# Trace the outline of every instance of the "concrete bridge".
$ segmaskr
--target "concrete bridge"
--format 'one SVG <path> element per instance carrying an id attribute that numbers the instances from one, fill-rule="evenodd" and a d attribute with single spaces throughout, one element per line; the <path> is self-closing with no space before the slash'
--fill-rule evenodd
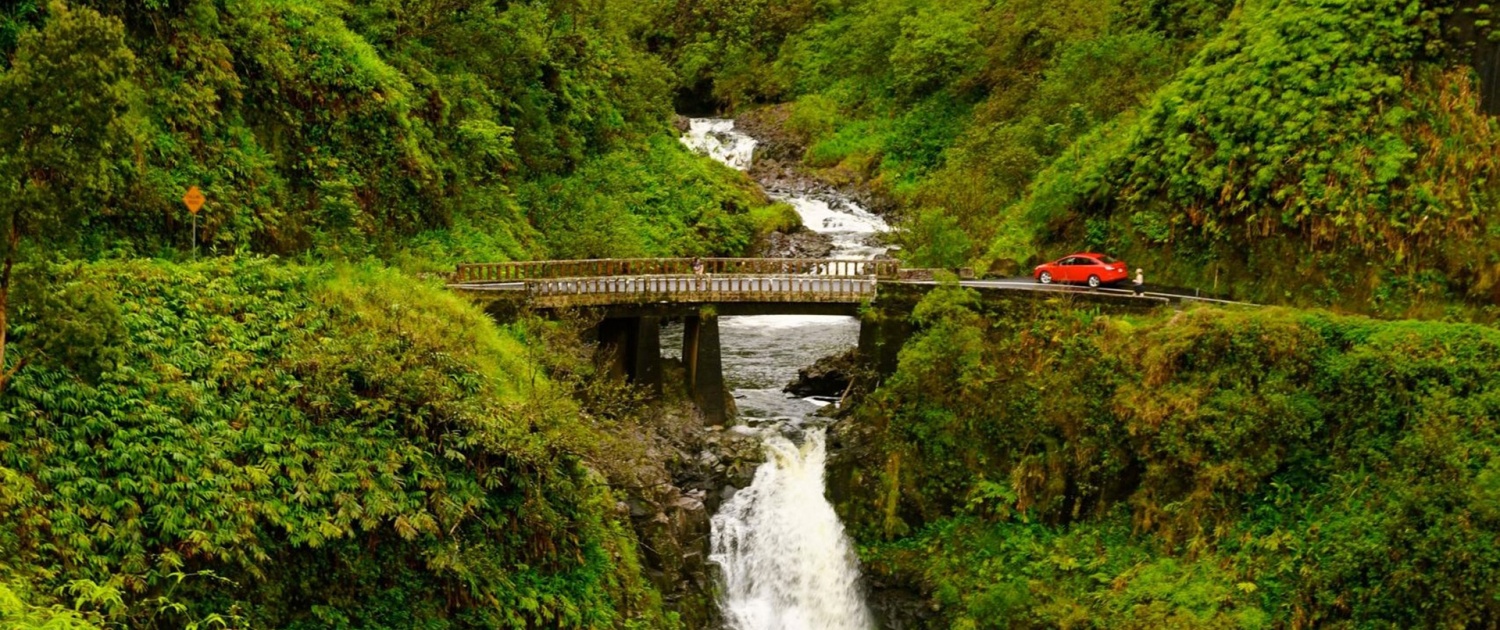
<path id="1" fill-rule="evenodd" d="M 798 314 L 860 317 L 859 354 L 884 375 L 895 371 L 897 351 L 911 331 L 905 314 L 926 291 L 937 285 L 932 270 L 903 269 L 898 261 L 879 260 L 719 258 L 612 259 L 463 264 L 450 276 L 448 287 L 488 302 L 491 310 L 588 311 L 600 320 L 594 330 L 603 358 L 613 371 L 660 395 L 662 385 L 660 326 L 664 319 L 680 319 L 685 325 L 682 352 L 689 391 L 710 424 L 725 424 L 728 407 L 723 377 L 718 321 L 721 316 Z M 960 284 L 986 294 L 1009 293 L 1036 298 L 1090 303 L 1114 310 L 1147 310 L 1184 301 L 1223 302 L 1180 292 L 1152 292 L 1136 297 L 1131 290 L 1038 284 L 1025 277 L 1000 280 L 960 280 Z"/>
<path id="2" fill-rule="evenodd" d="M 898 261 L 730 258 L 684 259 L 618 259 L 471 264 L 459 265 L 448 286 L 453 289 L 467 292 L 511 293 L 533 310 L 604 307 L 612 311 L 654 309 L 662 311 L 681 311 L 703 305 L 719 305 L 725 315 L 824 313 L 855 315 L 858 305 L 874 298 L 878 280 L 895 281 L 902 274 Z"/>

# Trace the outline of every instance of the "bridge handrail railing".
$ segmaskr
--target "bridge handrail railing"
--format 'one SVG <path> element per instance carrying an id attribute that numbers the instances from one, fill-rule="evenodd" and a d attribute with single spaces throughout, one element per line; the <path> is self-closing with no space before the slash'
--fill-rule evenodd
<path id="1" fill-rule="evenodd" d="M 839 277 L 796 275 L 726 275 L 714 276 L 687 274 L 670 275 L 556 278 L 525 281 L 528 298 L 534 303 L 561 302 L 580 305 L 590 300 L 616 302 L 620 296 L 636 296 L 643 301 L 762 302 L 857 302 L 874 296 L 877 280 L 872 277 Z"/>
<path id="2" fill-rule="evenodd" d="M 466 263 L 457 265 L 452 279 L 456 283 L 508 282 L 547 279 L 627 276 L 694 275 L 693 258 L 640 258 L 636 259 L 601 259 L 533 261 L 494 263 Z M 899 274 L 900 263 L 894 260 L 732 258 L 701 258 L 705 274 L 781 275 L 804 275 L 853 278 L 873 276 L 883 279 L 893 279 Z"/>

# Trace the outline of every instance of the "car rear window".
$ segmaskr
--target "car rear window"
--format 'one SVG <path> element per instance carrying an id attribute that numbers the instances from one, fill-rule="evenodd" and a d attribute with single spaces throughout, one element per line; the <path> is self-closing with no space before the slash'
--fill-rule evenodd
<path id="1" fill-rule="evenodd" d="M 1109 264 L 1113 264 L 1120 261 L 1109 256 L 1100 256 L 1099 259 L 1102 263 L 1107 265 Z"/>

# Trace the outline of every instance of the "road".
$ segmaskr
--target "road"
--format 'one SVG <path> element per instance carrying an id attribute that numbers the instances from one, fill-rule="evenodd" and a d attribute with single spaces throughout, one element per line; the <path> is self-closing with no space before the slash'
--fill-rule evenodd
<path id="1" fill-rule="evenodd" d="M 625 276 L 531 281 L 539 295 L 568 295 L 658 293 L 730 293 L 734 292 L 812 294 L 842 294 L 856 300 L 874 291 L 874 282 L 866 279 L 834 278 L 811 276 L 709 275 L 700 276 Z M 961 281 L 960 285 L 974 289 L 1083 294 L 1099 294 L 1131 297 L 1135 294 L 1128 284 L 1091 288 L 1084 285 L 1062 284 L 1042 284 L 1029 277 Z M 1196 290 L 1148 285 L 1141 299 L 1168 302 L 1197 302 L 1227 305 L 1251 305 L 1243 302 L 1203 297 Z M 496 283 L 462 283 L 449 286 L 461 290 L 505 292 L 526 290 L 527 282 L 500 282 Z M 900 281 L 884 280 L 883 282 L 935 285 L 935 281 Z"/>
<path id="2" fill-rule="evenodd" d="M 1093 288 L 1079 284 L 1042 284 L 1030 277 L 1009 277 L 1011 278 L 961 281 L 960 285 L 978 289 L 990 289 L 1036 291 L 1071 293 L 1098 293 L 1129 296 L 1135 294 L 1128 283 L 1121 283 Z M 1197 290 L 1175 287 L 1161 287 L 1147 284 L 1144 297 L 1171 301 L 1175 302 L 1186 301 L 1230 305 L 1252 305 L 1244 302 L 1204 297 Z"/>

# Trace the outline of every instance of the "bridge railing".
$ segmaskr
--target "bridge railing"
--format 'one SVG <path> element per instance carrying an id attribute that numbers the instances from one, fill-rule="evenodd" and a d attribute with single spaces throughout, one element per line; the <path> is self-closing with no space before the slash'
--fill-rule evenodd
<path id="1" fill-rule="evenodd" d="M 875 297 L 877 280 L 871 277 L 845 277 L 794 275 L 724 275 L 716 276 L 687 274 L 620 277 L 589 277 L 525 280 L 528 301 L 535 307 L 551 308 L 659 302 L 683 303 L 776 302 L 858 303 Z"/>
<path id="2" fill-rule="evenodd" d="M 502 282 L 547 279 L 631 276 L 694 275 L 693 258 L 664 258 L 660 259 L 598 259 L 459 264 L 451 280 L 457 284 Z M 893 260 L 725 258 L 702 258 L 704 274 L 729 275 L 798 275 L 851 278 L 872 276 L 883 279 L 895 279 L 900 272 L 900 263 Z"/>

